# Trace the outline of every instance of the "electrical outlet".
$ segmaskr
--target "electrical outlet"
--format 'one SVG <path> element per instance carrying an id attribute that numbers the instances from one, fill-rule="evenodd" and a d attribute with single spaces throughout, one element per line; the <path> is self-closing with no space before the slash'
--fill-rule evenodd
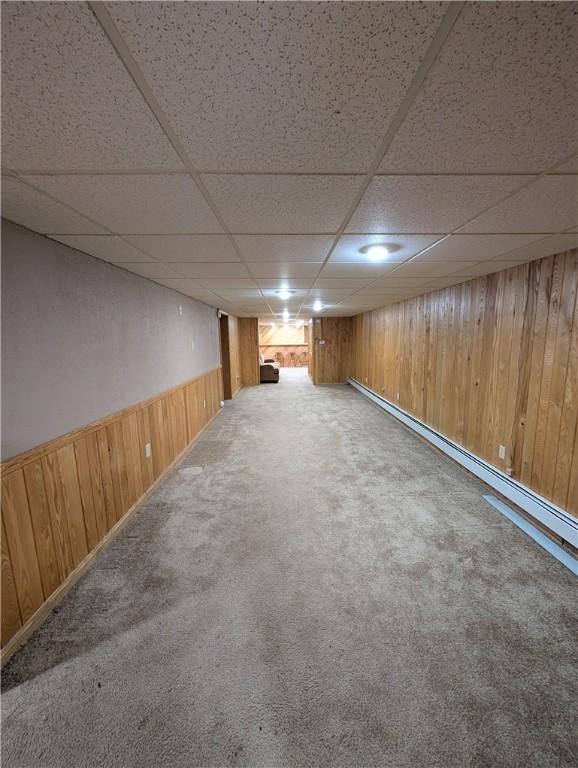
<path id="1" fill-rule="evenodd" d="M 396 394 L 396 400 L 399 401 L 400 399 L 400 394 L 398 391 Z"/>
<path id="2" fill-rule="evenodd" d="M 145 446 L 145 456 L 146 458 L 150 458 L 151 456 L 151 445 L 150 443 L 146 443 Z"/>
<path id="3" fill-rule="evenodd" d="M 223 407 L 224 407 L 225 404 L 223 400 L 220 401 L 220 406 Z"/>
<path id="4" fill-rule="evenodd" d="M 506 454 L 506 450 L 505 446 L 501 445 L 499 445 L 498 454 L 500 459 L 505 459 Z"/>
<path id="5" fill-rule="evenodd" d="M 203 400 L 203 408 L 206 408 L 206 400 Z"/>
<path id="6" fill-rule="evenodd" d="M 365 377 L 365 382 L 367 385 L 368 381 L 368 377 Z"/>
<path id="7" fill-rule="evenodd" d="M 183 310 L 182 305 L 179 305 L 178 308 L 178 312 L 179 316 L 182 316 L 183 312 Z"/>

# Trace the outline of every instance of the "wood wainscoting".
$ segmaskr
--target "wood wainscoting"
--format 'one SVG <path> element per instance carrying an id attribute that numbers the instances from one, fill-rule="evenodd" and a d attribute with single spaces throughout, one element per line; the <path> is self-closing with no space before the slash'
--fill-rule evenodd
<path id="1" fill-rule="evenodd" d="M 384 398 L 573 515 L 578 516 L 578 304 L 576 300 L 578 276 L 578 249 L 488 275 L 353 317 L 352 362 L 350 376 Z"/>
<path id="2" fill-rule="evenodd" d="M 2 590 L 1 639 L 3 664 L 31 633 L 86 569 L 94 557 L 122 526 L 141 500 L 219 412 L 222 391 L 221 372 L 218 368 L 154 397 L 14 457 L 1 465 L 2 491 L 2 539 L 1 562 Z M 151 448 L 148 457 L 145 447 L 148 443 Z"/>

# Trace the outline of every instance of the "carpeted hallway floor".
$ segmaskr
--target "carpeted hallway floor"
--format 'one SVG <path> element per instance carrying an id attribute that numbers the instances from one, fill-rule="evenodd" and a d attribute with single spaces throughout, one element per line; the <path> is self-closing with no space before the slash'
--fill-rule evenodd
<path id="1" fill-rule="evenodd" d="M 283 370 L 280 383 L 241 391 L 54 613 L 10 663 L 4 674 L 2 751 L 4 768 L 256 766 L 353 766 L 431 767 L 576 766 L 578 758 L 578 657 L 577 579 L 484 501 L 485 487 L 346 386 L 313 387 L 303 371 Z"/>

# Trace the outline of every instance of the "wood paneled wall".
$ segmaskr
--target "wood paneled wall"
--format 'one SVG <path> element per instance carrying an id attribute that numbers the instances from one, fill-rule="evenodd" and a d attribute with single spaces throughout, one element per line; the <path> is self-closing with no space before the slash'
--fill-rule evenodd
<path id="1" fill-rule="evenodd" d="M 351 365 L 352 317 L 322 317 L 314 319 L 311 327 L 310 342 L 311 358 L 309 370 L 314 384 L 335 383 L 344 382 L 349 375 Z"/>
<path id="2" fill-rule="evenodd" d="M 351 375 L 382 396 L 572 514 L 578 515 L 578 306 L 577 302 L 578 248 L 357 316 L 353 320 Z M 505 446 L 505 459 L 499 458 L 499 445 Z"/>
<path id="3" fill-rule="evenodd" d="M 216 369 L 162 394 L 12 458 L 1 466 L 2 488 L 2 547 L 1 554 L 2 600 L 1 641 L 3 647 L 39 619 L 60 589 L 66 586 L 91 558 L 91 554 L 219 411 L 221 395 L 221 370 Z M 147 442 L 151 448 L 150 457 L 144 455 Z"/>
<path id="4" fill-rule="evenodd" d="M 224 315 L 220 318 L 221 328 L 221 336 L 223 372 L 223 377 L 227 377 L 227 385 L 224 389 L 226 398 L 235 396 L 241 387 L 241 373 L 238 322 L 238 317 L 231 315 Z"/>
<path id="5" fill-rule="evenodd" d="M 288 345 L 293 346 L 307 345 L 308 339 L 308 327 L 305 323 L 299 327 L 288 324 L 274 326 L 264 325 L 259 326 L 259 341 L 261 346 L 271 346 L 271 347 Z"/>
<path id="6" fill-rule="evenodd" d="M 242 386 L 253 386 L 260 384 L 259 345 L 258 318 L 238 318 L 239 352 L 240 363 L 241 381 Z"/>
<path id="7" fill-rule="evenodd" d="M 308 351 L 308 346 L 304 345 L 294 346 L 290 345 L 274 346 L 266 346 L 260 345 L 260 354 L 265 359 L 271 359 L 275 360 L 285 367 L 296 366 L 301 366 L 304 360 L 307 365 Z"/>

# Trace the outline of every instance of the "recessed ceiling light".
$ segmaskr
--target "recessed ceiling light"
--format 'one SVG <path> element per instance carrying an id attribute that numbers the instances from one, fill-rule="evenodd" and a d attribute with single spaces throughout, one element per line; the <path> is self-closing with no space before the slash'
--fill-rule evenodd
<path id="1" fill-rule="evenodd" d="M 285 300 L 289 299 L 293 295 L 294 291 L 286 289 L 281 289 L 275 292 L 280 299 Z"/>
<path id="2" fill-rule="evenodd" d="M 289 315 L 289 312 L 287 308 L 285 308 L 282 313 L 282 316 L 286 319 L 288 319 Z"/>
<path id="3" fill-rule="evenodd" d="M 399 250 L 400 246 L 394 243 L 376 243 L 372 244 L 369 244 L 361 248 L 360 252 L 366 256 L 371 261 L 381 261 L 386 259 L 394 251 Z"/>
<path id="4" fill-rule="evenodd" d="M 321 311 L 323 307 L 322 304 L 320 300 L 316 300 L 313 306 L 314 311 L 318 312 Z"/>

